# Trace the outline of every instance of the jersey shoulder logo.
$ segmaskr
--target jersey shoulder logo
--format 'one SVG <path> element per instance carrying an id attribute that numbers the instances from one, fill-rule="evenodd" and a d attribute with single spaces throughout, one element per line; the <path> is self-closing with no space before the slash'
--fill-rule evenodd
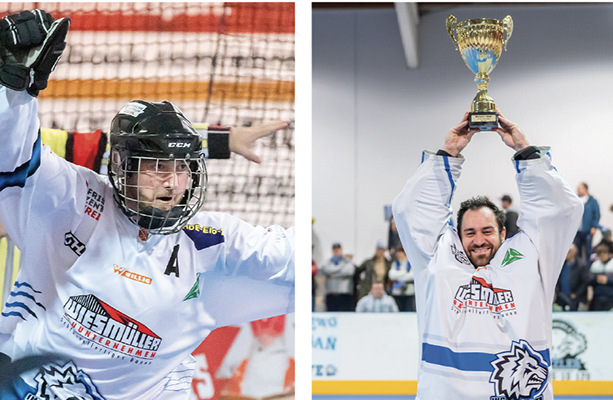
<path id="1" fill-rule="evenodd" d="M 527 400 L 535 400 L 542 399 L 542 394 L 547 386 L 548 370 L 548 365 L 541 354 L 533 349 L 529 343 L 523 339 L 518 342 L 513 342 L 510 351 L 495 354 L 498 358 L 490 363 L 495 368 L 490 378 L 490 382 L 495 384 L 496 393 L 498 397 L 492 397 L 492 399 Z"/>
<path id="2" fill-rule="evenodd" d="M 506 253 L 502 262 L 501 267 L 503 268 L 516 261 L 523 259 L 525 256 L 521 253 L 513 248 L 509 248 Z"/>
<path id="3" fill-rule="evenodd" d="M 462 250 L 458 250 L 454 244 L 451 245 L 451 250 L 455 257 L 458 262 L 468 265 L 470 265 L 470 262 L 468 258 Z"/>

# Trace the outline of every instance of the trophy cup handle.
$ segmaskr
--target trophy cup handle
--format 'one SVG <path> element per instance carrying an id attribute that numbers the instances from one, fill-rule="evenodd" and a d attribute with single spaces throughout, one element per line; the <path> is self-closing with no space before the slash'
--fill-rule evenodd
<path id="1" fill-rule="evenodd" d="M 452 15 L 449 15 L 446 21 L 446 23 L 447 31 L 449 35 L 454 43 L 456 51 L 457 49 L 458 51 L 458 43 L 453 33 L 454 28 L 453 27 L 453 23 L 454 25 L 457 21 L 456 17 Z"/>
<path id="2" fill-rule="evenodd" d="M 507 49 L 507 44 L 509 40 L 511 37 L 513 29 L 513 22 L 512 18 L 508 14 L 503 20 L 504 29 L 508 32 L 507 33 L 506 38 L 503 43 L 505 52 Z"/>

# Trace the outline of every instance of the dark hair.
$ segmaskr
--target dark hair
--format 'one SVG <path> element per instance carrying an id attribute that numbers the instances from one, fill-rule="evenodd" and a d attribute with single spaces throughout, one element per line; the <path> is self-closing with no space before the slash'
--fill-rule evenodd
<path id="1" fill-rule="evenodd" d="M 589 188 L 587 183 L 583 182 L 581 182 L 580 185 L 582 185 L 585 189 L 585 190 L 589 192 Z"/>
<path id="2" fill-rule="evenodd" d="M 484 196 L 476 196 L 461 203 L 460 208 L 457 215 L 457 226 L 458 234 L 461 236 L 462 219 L 465 212 L 469 210 L 477 210 L 481 208 L 486 207 L 490 208 L 494 214 L 498 224 L 499 232 L 501 234 L 506 218 L 505 213 L 501 210 L 492 202 L 488 198 Z"/>
<path id="3" fill-rule="evenodd" d="M 596 254 L 603 253 L 610 253 L 610 249 L 608 245 L 605 243 L 601 243 L 597 245 L 595 251 Z"/>

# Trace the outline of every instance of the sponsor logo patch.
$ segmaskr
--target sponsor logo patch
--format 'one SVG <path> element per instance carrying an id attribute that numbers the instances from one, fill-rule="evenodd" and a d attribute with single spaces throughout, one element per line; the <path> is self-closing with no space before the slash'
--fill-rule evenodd
<path id="1" fill-rule="evenodd" d="M 118 274 L 123 277 L 142 283 L 149 285 L 151 284 L 152 280 L 151 278 L 143 275 L 138 274 L 128 271 L 125 267 L 121 267 L 115 264 L 113 264 L 114 272 Z"/>
<path id="2" fill-rule="evenodd" d="M 200 294 L 199 283 L 200 277 L 200 273 L 197 273 L 197 276 L 196 281 L 188 293 L 183 300 L 184 301 L 191 300 L 189 299 L 197 298 Z"/>
<path id="3" fill-rule="evenodd" d="M 506 253 L 502 262 L 501 267 L 502 268 L 503 268 L 516 261 L 523 259 L 525 256 L 521 253 L 513 248 L 509 248 Z"/>
<path id="4" fill-rule="evenodd" d="M 513 295 L 510 290 L 500 288 L 496 288 L 482 278 L 473 276 L 469 284 L 460 286 L 456 292 L 453 302 L 452 309 L 457 312 L 466 312 L 482 314 L 490 314 L 496 317 L 513 315 L 517 314 Z"/>
<path id="5" fill-rule="evenodd" d="M 100 216 L 103 211 L 104 207 L 104 197 L 96 192 L 90 188 L 88 188 L 87 196 L 86 198 L 85 209 L 84 213 L 94 219 L 99 221 Z"/>
<path id="6" fill-rule="evenodd" d="M 451 245 L 451 250 L 455 257 L 457 261 L 463 264 L 469 265 L 471 264 L 468 258 L 462 250 L 458 250 L 454 244 Z"/>
<path id="7" fill-rule="evenodd" d="M 490 378 L 490 382 L 495 384 L 496 396 L 491 397 L 490 400 L 506 399 L 521 400 L 537 400 L 542 399 L 542 395 L 547 385 L 548 369 L 548 365 L 541 354 L 533 349 L 528 342 L 523 339 L 518 342 L 513 342 L 510 351 L 500 353 L 496 354 L 497 359 L 491 362 L 494 370 Z"/>
<path id="8" fill-rule="evenodd" d="M 197 250 L 201 250 L 206 248 L 211 247 L 224 242 L 225 240 L 223 229 L 219 228 L 211 227 L 207 227 L 196 224 L 194 225 L 186 225 L 183 230 L 187 235 L 194 243 Z"/>
<path id="9" fill-rule="evenodd" d="M 79 240 L 72 232 L 66 232 L 64 238 L 64 245 L 70 248 L 77 256 L 81 256 L 86 250 L 86 245 Z"/>
<path id="10" fill-rule="evenodd" d="M 99 299 L 95 295 L 71 296 L 64 305 L 64 313 L 63 318 L 66 324 L 77 337 L 86 343 L 105 353 L 112 353 L 113 358 L 117 357 L 134 362 L 143 363 L 154 358 L 160 346 L 162 339 L 143 324 L 124 314 Z"/>
<path id="11" fill-rule="evenodd" d="M 122 109 L 117 113 L 120 114 L 126 114 L 135 117 L 141 114 L 145 111 L 147 107 L 145 105 L 138 103 L 131 102 L 122 107 Z"/>

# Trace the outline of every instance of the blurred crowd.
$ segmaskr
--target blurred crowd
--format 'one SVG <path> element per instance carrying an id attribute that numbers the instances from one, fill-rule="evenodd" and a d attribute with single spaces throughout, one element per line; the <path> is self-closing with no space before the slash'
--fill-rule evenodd
<path id="1" fill-rule="evenodd" d="M 393 217 L 389 220 L 389 230 L 387 244 L 380 240 L 376 243 L 374 255 L 358 264 L 354 262 L 351 254 L 344 253 L 342 244 L 337 242 L 332 245 L 331 257 L 320 265 L 312 262 L 313 292 L 313 311 L 391 312 L 406 311 L 416 311 L 414 278 L 410 263 L 400 241 Z M 582 223 L 568 252 L 556 285 L 556 293 L 553 307 L 553 311 L 606 311 L 613 310 L 613 236 L 611 229 L 600 224 L 600 208 L 597 200 L 589 194 L 589 186 L 585 183 L 579 183 L 577 193 L 585 205 Z M 510 237 L 520 230 L 518 226 L 519 212 L 513 205 L 513 200 L 508 194 L 501 198 L 501 206 L 506 216 L 506 238 Z M 601 239 L 597 244 L 594 239 L 599 231 Z M 609 210 L 613 212 L 613 204 Z"/>

